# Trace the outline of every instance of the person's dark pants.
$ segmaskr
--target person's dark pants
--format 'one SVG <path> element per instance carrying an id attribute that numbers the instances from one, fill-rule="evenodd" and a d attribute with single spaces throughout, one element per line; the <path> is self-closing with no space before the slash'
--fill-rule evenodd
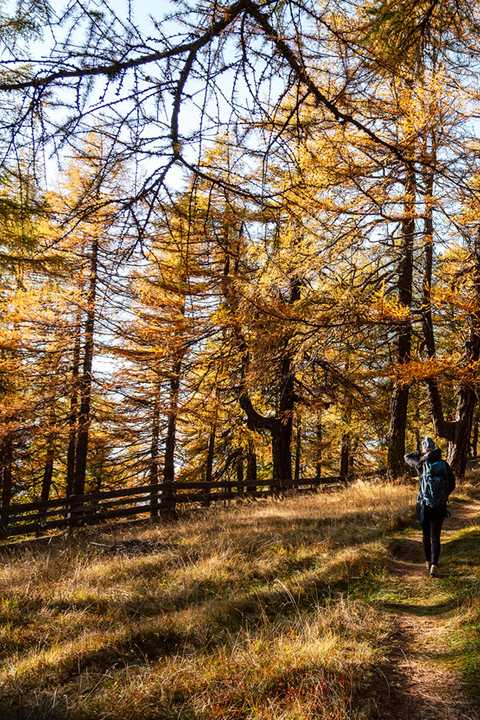
<path id="1" fill-rule="evenodd" d="M 441 531 L 445 515 L 444 509 L 438 510 L 434 510 L 424 506 L 422 514 L 421 523 L 423 534 L 423 542 L 425 559 L 432 564 L 438 564 L 440 553 L 441 545 L 440 541 Z"/>

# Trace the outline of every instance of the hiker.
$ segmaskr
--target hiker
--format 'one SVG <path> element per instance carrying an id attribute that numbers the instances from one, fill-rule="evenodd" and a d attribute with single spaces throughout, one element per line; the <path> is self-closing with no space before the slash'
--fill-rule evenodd
<path id="1" fill-rule="evenodd" d="M 455 478 L 449 463 L 441 459 L 441 452 L 431 437 L 425 437 L 422 441 L 422 453 L 410 453 L 405 455 L 405 462 L 411 467 L 415 468 L 419 476 L 419 492 L 417 498 L 417 516 L 422 526 L 426 568 L 431 577 L 436 577 L 440 553 L 440 538 L 443 521 L 448 514 L 447 507 L 448 497 L 455 487 Z"/>

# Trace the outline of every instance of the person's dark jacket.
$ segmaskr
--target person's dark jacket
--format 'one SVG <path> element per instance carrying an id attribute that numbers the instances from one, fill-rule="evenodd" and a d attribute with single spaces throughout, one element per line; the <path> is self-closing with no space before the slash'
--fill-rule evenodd
<path id="1" fill-rule="evenodd" d="M 442 459 L 440 448 L 436 448 L 424 454 L 416 453 L 409 453 L 404 456 L 406 464 L 416 470 L 418 474 L 419 480 L 421 480 L 423 471 L 423 466 L 425 462 L 433 463 Z M 449 464 L 445 461 L 448 485 L 448 496 L 455 488 L 455 476 Z M 417 497 L 417 514 L 421 520 L 422 509 L 423 510 L 421 501 Z"/>

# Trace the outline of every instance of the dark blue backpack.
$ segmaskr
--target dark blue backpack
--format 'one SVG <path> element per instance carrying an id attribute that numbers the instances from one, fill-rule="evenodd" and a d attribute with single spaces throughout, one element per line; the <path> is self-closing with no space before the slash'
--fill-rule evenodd
<path id="1" fill-rule="evenodd" d="M 420 486 L 420 499 L 425 505 L 434 510 L 444 509 L 446 506 L 450 489 L 446 462 L 442 460 L 432 462 L 425 461 L 423 464 Z"/>

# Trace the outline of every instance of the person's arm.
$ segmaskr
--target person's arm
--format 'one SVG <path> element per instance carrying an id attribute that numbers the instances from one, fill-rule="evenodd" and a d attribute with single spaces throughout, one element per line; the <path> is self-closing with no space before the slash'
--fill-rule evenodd
<path id="1" fill-rule="evenodd" d="M 410 467 L 418 471 L 421 457 L 419 453 L 407 453 L 404 457 L 405 463 Z"/>

